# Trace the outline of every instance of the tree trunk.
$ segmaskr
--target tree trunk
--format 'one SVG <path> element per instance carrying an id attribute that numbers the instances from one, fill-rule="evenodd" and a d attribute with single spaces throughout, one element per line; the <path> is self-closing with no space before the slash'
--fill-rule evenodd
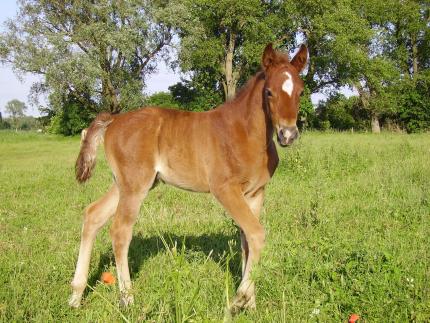
<path id="1" fill-rule="evenodd" d="M 117 94 L 111 82 L 108 78 L 102 80 L 102 91 L 104 98 L 105 103 L 111 113 L 117 113 L 121 111 L 121 108 L 118 101 Z"/>
<path id="2" fill-rule="evenodd" d="M 377 112 L 371 109 L 370 104 L 369 106 L 370 93 L 366 92 L 362 85 L 361 85 L 359 81 L 358 81 L 354 83 L 354 85 L 357 90 L 358 91 L 360 100 L 364 109 L 368 111 L 370 111 L 371 117 L 371 127 L 372 133 L 380 133 L 381 130 Z"/>
<path id="3" fill-rule="evenodd" d="M 412 55 L 412 63 L 413 75 L 411 76 L 415 77 L 417 75 L 418 71 L 418 47 L 417 43 L 416 36 L 417 35 L 413 34 L 411 36 Z"/>
<path id="4" fill-rule="evenodd" d="M 223 87 L 226 100 L 230 100 L 235 97 L 237 81 L 237 77 L 233 71 L 233 62 L 236 36 L 233 32 L 229 32 L 229 39 L 226 50 L 226 54 L 224 68 L 224 74 L 225 80 L 223 83 Z"/>
<path id="5" fill-rule="evenodd" d="M 372 133 L 379 133 L 381 132 L 379 120 L 377 116 L 378 115 L 372 115 L 371 120 L 371 125 Z"/>

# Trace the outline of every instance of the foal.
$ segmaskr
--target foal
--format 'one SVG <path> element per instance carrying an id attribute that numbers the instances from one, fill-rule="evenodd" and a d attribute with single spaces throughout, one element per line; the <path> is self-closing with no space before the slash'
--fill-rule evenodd
<path id="1" fill-rule="evenodd" d="M 258 262 L 265 238 L 264 229 L 258 220 L 264 197 L 264 189 L 277 167 L 278 157 L 273 137 L 274 131 L 281 146 L 290 145 L 299 136 L 296 124 L 299 107 L 300 96 L 304 86 L 299 76 L 307 61 L 308 50 L 303 44 L 291 62 L 287 55 L 275 51 L 270 43 L 265 48 L 262 59 L 263 70 L 255 75 L 234 99 L 210 111 L 197 113 L 151 107 L 117 115 L 99 114 L 89 127 L 76 162 L 76 178 L 81 183 L 88 180 L 95 165 L 97 145 L 104 139 L 105 154 L 114 176 L 114 182 L 107 194 L 88 206 L 85 211 L 79 255 L 72 285 L 73 291 L 69 304 L 74 307 L 79 307 L 87 281 L 91 251 L 97 232 L 113 215 L 113 222 L 110 230 L 115 258 L 122 304 L 127 305 L 133 302 L 127 255 L 134 225 L 142 201 L 157 180 L 191 191 L 212 193 L 228 212 L 240 228 L 242 252 L 242 279 L 231 305 L 231 310 L 236 311 L 242 308 L 255 308 L 255 287 L 250 275 L 253 266 Z"/>

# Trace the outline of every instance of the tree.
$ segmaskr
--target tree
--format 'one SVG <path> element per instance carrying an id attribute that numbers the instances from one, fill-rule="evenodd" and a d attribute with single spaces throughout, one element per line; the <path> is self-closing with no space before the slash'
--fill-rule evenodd
<path id="1" fill-rule="evenodd" d="M 3 119 L 2 114 L 0 111 L 0 129 L 10 129 L 10 125 L 7 121 Z"/>
<path id="2" fill-rule="evenodd" d="M 183 72 L 192 72 L 194 85 L 196 77 L 203 86 L 210 86 L 215 90 L 222 91 L 226 100 L 234 97 L 237 87 L 241 85 L 259 68 L 262 51 L 267 42 L 284 40 L 285 31 L 289 26 L 290 20 L 281 21 L 280 17 L 277 13 L 280 7 L 271 2 L 264 2 L 257 0 L 246 0 L 242 1 L 228 0 L 215 1 L 211 0 L 187 0 L 182 2 L 186 5 L 192 18 L 192 22 L 179 26 L 179 33 L 181 41 L 181 46 L 179 50 L 179 64 Z M 215 84 L 211 82 L 204 83 L 208 80 L 216 80 Z"/>
<path id="3" fill-rule="evenodd" d="M 53 133 L 61 134 L 67 136 L 75 135 L 81 133 L 82 129 L 86 128 L 90 122 L 95 118 L 88 110 L 82 108 L 76 98 L 69 96 L 64 103 L 63 108 L 59 111 L 51 116 L 49 125 L 48 130 Z"/>
<path id="4" fill-rule="evenodd" d="M 171 93 L 167 92 L 157 92 L 146 98 L 145 102 L 145 106 L 153 106 L 169 108 L 180 108 L 179 104 L 178 103 L 172 95 Z"/>
<path id="5" fill-rule="evenodd" d="M 309 0 L 298 1 L 289 0 L 281 2 L 284 8 L 281 12 L 283 21 L 292 20 L 295 27 L 291 32 L 293 40 L 300 42 L 306 42 L 310 56 L 310 60 L 305 80 L 307 86 L 312 94 L 329 89 L 336 90 L 345 85 L 351 86 L 351 79 L 355 78 L 360 67 L 367 59 L 367 53 L 362 51 L 361 47 L 370 41 L 373 34 L 366 19 L 360 16 L 354 8 L 352 0 L 337 0 L 331 1 Z"/>
<path id="6" fill-rule="evenodd" d="M 24 102 L 22 102 L 16 99 L 14 99 L 10 101 L 5 105 L 5 110 L 9 115 L 13 122 L 16 132 L 18 129 L 18 119 L 25 116 L 24 112 L 28 109 Z"/>
<path id="7" fill-rule="evenodd" d="M 166 1 L 155 1 L 133 0 L 126 1 L 104 0 L 87 1 L 83 0 L 74 1 L 70 0 L 63 1 L 49 0 L 44 1 L 28 0 L 19 0 L 19 12 L 16 18 L 7 22 L 7 30 L 0 35 L 0 57 L 2 61 L 11 63 L 18 73 L 35 73 L 43 76 L 43 81 L 33 85 L 33 92 L 49 92 L 50 107 L 58 112 L 71 95 L 86 109 L 95 112 L 102 110 L 115 112 L 140 106 L 143 101 L 142 89 L 144 85 L 145 77 L 154 71 L 156 57 L 164 52 L 172 40 L 172 27 L 165 17 L 163 12 L 169 9 Z"/>
<path id="8" fill-rule="evenodd" d="M 327 100 L 319 102 L 317 109 L 317 113 L 320 120 L 319 128 L 324 128 L 327 123 L 332 128 L 338 130 L 351 130 L 349 129 L 362 130 L 368 128 L 367 121 L 367 111 L 363 110 L 359 98 L 355 96 L 347 97 L 340 93 L 336 93 L 329 97 Z"/>
<path id="9" fill-rule="evenodd" d="M 179 104 L 182 109 L 190 111 L 204 111 L 209 110 L 219 105 L 223 102 L 223 97 L 219 91 L 214 90 L 216 81 L 213 79 L 211 83 L 209 79 L 202 81 L 201 79 L 204 74 L 200 73 L 194 77 L 191 81 L 185 80 L 169 87 L 170 93 Z M 204 84 L 212 84 L 208 86 L 204 86 Z"/>
<path id="10" fill-rule="evenodd" d="M 304 0 L 300 2 L 289 0 L 282 5 L 293 9 L 282 11 L 291 15 L 284 19 L 293 19 L 297 27 L 294 38 L 301 41 L 305 40 L 309 49 L 310 61 L 305 81 L 310 94 L 321 92 L 328 92 L 331 96 L 344 86 L 352 88 L 359 86 L 358 90 L 363 100 L 363 103 L 367 103 L 364 98 L 368 96 L 366 91 L 373 88 L 368 84 L 369 72 L 376 66 L 372 64 L 372 55 L 369 46 L 375 36 L 375 32 L 363 12 L 362 7 L 354 1 L 348 0 L 323 1 L 315 0 Z M 373 113 L 372 109 L 375 105 L 367 104 L 368 110 Z"/>
<path id="11" fill-rule="evenodd" d="M 411 79 L 407 78 L 398 83 L 393 89 L 396 94 L 398 110 L 398 118 L 400 123 L 408 133 L 414 132 L 429 131 L 430 129 L 430 69 L 417 74 L 414 78 Z"/>
<path id="12" fill-rule="evenodd" d="M 426 62 L 428 62 L 428 54 L 429 42 L 428 44 L 429 28 L 430 3 L 428 0 L 424 1 L 408 0 L 400 1 L 392 0 L 384 1 L 382 6 L 377 0 L 367 0 L 374 13 L 371 19 L 374 25 L 382 29 L 384 38 L 383 49 L 385 55 L 395 61 L 400 73 L 413 77 L 426 67 Z"/>
<path id="13" fill-rule="evenodd" d="M 356 9 L 369 23 L 374 34 L 371 41 L 362 48 L 368 52 L 368 62 L 360 72 L 359 81 L 355 83 L 364 107 L 368 110 L 371 120 L 372 132 L 380 132 L 379 116 L 387 114 L 393 116 L 402 110 L 398 104 L 398 97 L 401 91 L 392 91 L 398 88 L 397 84 L 407 84 L 407 78 L 416 78 L 425 66 L 420 60 L 420 53 L 425 43 L 424 38 L 427 29 L 426 6 L 425 1 L 408 0 L 404 1 L 389 0 L 382 2 L 375 0 L 368 0 L 360 3 Z"/>
<path id="14" fill-rule="evenodd" d="M 428 45 L 425 40 L 428 34 L 428 1 L 407 0 L 403 1 L 391 0 L 386 1 L 372 0 L 357 1 L 347 0 L 321 1 L 315 0 L 285 1 L 282 5 L 292 7 L 293 19 L 297 25 L 296 39 L 306 39 L 311 59 L 305 82 L 311 93 L 323 91 L 336 92 L 342 85 L 358 90 L 362 109 L 368 113 L 372 130 L 379 133 L 381 116 L 396 113 L 395 93 L 391 92 L 392 86 L 406 75 L 414 76 L 425 64 L 423 51 Z"/>

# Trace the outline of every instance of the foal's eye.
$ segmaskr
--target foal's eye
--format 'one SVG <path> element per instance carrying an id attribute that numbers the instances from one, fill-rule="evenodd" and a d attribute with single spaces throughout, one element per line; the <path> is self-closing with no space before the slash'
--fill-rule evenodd
<path id="1" fill-rule="evenodd" d="M 273 96 L 271 90 L 266 88 L 265 91 L 267 97 L 272 97 Z"/>

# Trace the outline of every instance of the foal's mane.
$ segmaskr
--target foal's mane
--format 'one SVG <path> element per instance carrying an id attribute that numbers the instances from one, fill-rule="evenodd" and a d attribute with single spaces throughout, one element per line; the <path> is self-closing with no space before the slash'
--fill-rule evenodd
<path id="1" fill-rule="evenodd" d="M 238 92 L 233 99 L 228 102 L 234 103 L 238 103 L 238 101 L 242 100 L 249 92 L 249 91 L 253 89 L 258 82 L 265 79 L 265 72 L 261 70 L 260 70 L 249 80 L 248 80 L 244 86 L 240 88 Z M 286 53 L 281 52 L 277 52 L 273 64 L 280 65 L 290 65 L 290 59 L 288 54 Z"/>
<path id="2" fill-rule="evenodd" d="M 244 86 L 240 88 L 238 92 L 236 93 L 235 97 L 228 102 L 226 103 L 237 103 L 247 96 L 249 92 L 253 89 L 258 82 L 265 79 L 265 75 L 264 71 L 258 71 L 252 78 L 248 80 Z"/>

